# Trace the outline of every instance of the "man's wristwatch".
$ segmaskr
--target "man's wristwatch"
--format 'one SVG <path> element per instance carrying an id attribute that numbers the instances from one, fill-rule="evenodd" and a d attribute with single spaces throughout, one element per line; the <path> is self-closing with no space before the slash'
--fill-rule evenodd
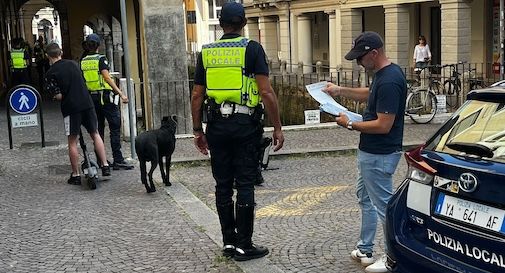
<path id="1" fill-rule="evenodd" d="M 353 126 L 352 128 L 353 122 L 349 120 L 346 125 L 346 128 L 349 130 L 353 130 Z"/>
<path id="2" fill-rule="evenodd" d="M 201 127 L 194 127 L 193 130 L 193 132 L 203 132 L 203 128 Z"/>

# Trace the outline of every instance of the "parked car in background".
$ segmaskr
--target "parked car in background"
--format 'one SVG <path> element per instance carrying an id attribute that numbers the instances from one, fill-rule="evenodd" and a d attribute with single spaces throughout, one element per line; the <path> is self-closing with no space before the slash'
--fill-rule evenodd
<path id="1" fill-rule="evenodd" d="M 468 94 L 467 100 L 441 128 L 424 145 L 404 154 L 408 164 L 407 177 L 395 192 L 388 205 L 386 231 L 388 269 L 393 272 L 409 273 L 454 272 L 478 273 L 491 272 L 505 272 L 505 84 L 474 91 Z"/>

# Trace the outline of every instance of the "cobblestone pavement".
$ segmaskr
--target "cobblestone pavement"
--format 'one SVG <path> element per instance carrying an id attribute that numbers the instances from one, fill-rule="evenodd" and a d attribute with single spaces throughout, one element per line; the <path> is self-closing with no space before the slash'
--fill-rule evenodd
<path id="1" fill-rule="evenodd" d="M 43 148 L 27 143 L 40 140 L 37 129 L 15 129 L 15 150 L 8 149 L 5 108 L 0 109 L 0 184 L 0 272 L 241 272 L 235 263 L 223 259 L 219 253 L 219 248 L 172 198 L 159 189 L 155 194 L 147 195 L 139 180 L 138 169 L 130 171 L 115 171 L 109 181 L 99 183 L 97 191 L 90 191 L 84 186 L 74 186 L 66 184 L 69 168 L 62 118 L 53 104 L 45 114 L 46 141 L 58 141 L 60 145 Z M 315 130 L 286 131 L 286 144 L 282 154 L 296 153 L 296 156 L 271 157 L 270 170 L 263 172 L 267 183 L 257 190 L 257 216 L 255 240 L 271 248 L 270 261 L 286 272 L 362 272 L 362 267 L 349 260 L 349 253 L 354 247 L 360 223 L 360 216 L 353 187 L 356 174 L 355 157 L 352 152 L 320 155 L 306 153 L 318 150 L 353 148 L 357 145 L 357 133 L 342 129 L 328 128 Z M 209 166 L 205 163 L 174 165 L 171 175 L 172 183 L 182 183 L 208 206 L 215 210 L 213 193 L 214 185 Z M 407 125 L 405 143 L 420 143 L 426 139 L 439 125 Z M 190 138 L 180 138 L 173 159 L 180 161 L 205 158 L 197 153 Z M 399 183 L 406 173 L 403 159 L 394 180 Z M 382 252 L 381 234 L 379 230 L 377 252 Z M 125 144 L 123 150 L 128 156 L 129 145 Z"/>
<path id="2" fill-rule="evenodd" d="M 6 131 L 5 116 L 0 119 L 2 138 L 0 145 L 0 272 L 42 272 L 46 273 L 65 272 L 227 272 L 242 272 L 235 264 L 222 258 L 218 247 L 208 237 L 161 188 L 155 194 L 147 195 L 139 180 L 138 169 L 127 171 L 113 171 L 110 181 L 98 182 L 98 188 L 92 191 L 83 186 L 70 185 L 65 182 L 70 172 L 66 146 L 53 146 L 42 149 L 38 146 L 9 149 Z M 64 144 L 64 135 L 61 116 L 55 111 L 47 115 L 48 140 L 57 140 Z M 26 133 L 16 132 L 15 146 L 37 139 L 25 129 Z M 53 164 L 52 172 L 47 170 Z"/>
<path id="3" fill-rule="evenodd" d="M 350 155 L 300 157 L 273 159 L 270 163 L 271 170 L 264 171 L 265 185 L 256 188 L 256 200 L 257 204 L 255 230 L 255 242 L 266 245 L 271 249 L 270 260 L 285 272 L 339 272 L 346 273 L 363 272 L 363 268 L 349 258 L 349 254 L 354 248 L 359 233 L 360 221 L 360 211 L 356 200 L 354 183 L 356 178 L 355 155 Z M 214 183 L 208 165 L 198 167 L 180 167 L 172 171 L 173 181 L 180 182 L 185 185 L 208 206 L 215 210 Z M 395 184 L 399 185 L 406 173 L 406 165 L 403 159 L 395 176 Z M 380 244 L 376 249 L 378 257 L 383 251 L 382 232 L 379 227 L 376 242 Z"/>

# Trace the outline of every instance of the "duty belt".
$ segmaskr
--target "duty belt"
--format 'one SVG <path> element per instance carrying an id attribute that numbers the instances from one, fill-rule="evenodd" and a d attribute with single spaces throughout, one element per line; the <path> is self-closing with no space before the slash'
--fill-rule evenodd
<path id="1" fill-rule="evenodd" d="M 254 114 L 255 108 L 251 108 L 245 105 L 241 105 L 233 103 L 225 102 L 223 102 L 220 107 L 219 110 L 222 116 L 226 118 L 233 114 L 239 113 L 240 114 L 246 114 L 250 116 Z"/>

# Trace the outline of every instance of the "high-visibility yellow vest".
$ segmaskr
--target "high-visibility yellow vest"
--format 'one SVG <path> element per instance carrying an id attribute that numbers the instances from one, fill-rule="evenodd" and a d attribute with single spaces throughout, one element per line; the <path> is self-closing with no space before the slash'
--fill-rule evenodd
<path id="1" fill-rule="evenodd" d="M 27 68 L 27 65 L 24 57 L 25 55 L 25 50 L 23 49 L 12 49 L 10 53 L 11 58 L 12 62 L 12 67 L 15 69 L 22 69 Z"/>
<path id="2" fill-rule="evenodd" d="M 207 45 L 204 45 L 202 49 L 202 59 L 206 74 L 206 90 L 207 96 L 214 99 L 219 104 L 225 101 L 247 106 L 254 107 L 258 105 L 260 101 L 260 97 L 256 81 L 253 75 L 245 75 L 245 64 L 246 48 L 249 42 L 248 38 L 240 37 L 230 39 L 223 39 Z"/>
<path id="3" fill-rule="evenodd" d="M 81 62 L 81 70 L 83 71 L 83 75 L 86 82 L 87 87 L 90 92 L 94 92 L 104 90 L 112 90 L 112 88 L 104 79 L 99 68 L 99 59 L 104 56 L 99 54 L 95 54 L 93 55 L 89 55 L 83 58 Z"/>

